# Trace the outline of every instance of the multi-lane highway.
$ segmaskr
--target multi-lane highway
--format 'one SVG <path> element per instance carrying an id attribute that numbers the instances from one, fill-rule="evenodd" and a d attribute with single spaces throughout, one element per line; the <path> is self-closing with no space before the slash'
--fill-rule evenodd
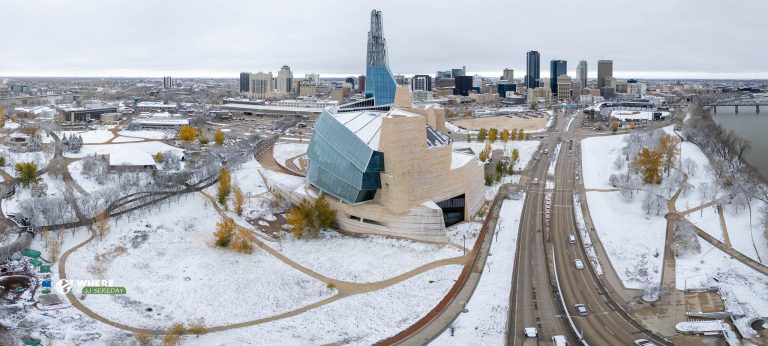
<path id="1" fill-rule="evenodd" d="M 579 333 L 589 345 L 632 345 L 635 339 L 649 339 L 658 344 L 665 344 L 664 340 L 644 331 L 642 327 L 628 317 L 605 293 L 590 266 L 579 238 L 576 244 L 568 243 L 568 235 L 578 235 L 573 210 L 573 194 L 577 182 L 575 174 L 580 170 L 576 163 L 579 153 L 578 118 L 568 127 L 568 119 L 560 121 L 557 132 L 553 132 L 543 145 L 552 154 L 557 144 L 561 142 L 561 150 L 557 157 L 542 156 L 529 173 L 531 179 L 538 178 L 540 184 L 530 184 L 521 221 L 519 244 L 513 279 L 513 288 L 510 299 L 515 313 L 510 315 L 508 344 L 521 346 L 527 341 L 521 333 L 524 327 L 538 327 L 540 335 L 538 339 L 548 342 L 553 335 L 566 335 L 570 344 L 582 343 L 577 339 Z M 550 240 L 545 240 L 543 228 L 544 197 L 547 192 L 552 192 Z M 563 306 L 554 284 L 554 264 L 567 311 L 572 320 L 568 320 L 564 313 Z M 579 316 L 574 304 L 584 304 L 588 310 L 588 316 Z M 550 160 L 558 160 L 554 176 L 548 176 L 547 171 Z M 584 269 L 577 269 L 574 263 L 575 259 L 580 259 L 585 265 Z M 545 189 L 547 180 L 554 182 L 554 189 Z M 571 321 L 578 333 L 574 333 Z M 574 140 L 570 147 L 569 140 Z"/>

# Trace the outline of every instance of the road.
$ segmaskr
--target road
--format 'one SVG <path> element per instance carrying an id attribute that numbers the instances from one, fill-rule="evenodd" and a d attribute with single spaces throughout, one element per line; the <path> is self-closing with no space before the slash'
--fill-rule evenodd
<path id="1" fill-rule="evenodd" d="M 510 315 L 507 328 L 509 334 L 507 339 L 509 345 L 524 345 L 527 341 L 523 335 L 523 328 L 536 326 L 540 334 L 540 340 L 549 341 L 553 335 L 568 335 L 568 330 L 558 309 L 559 304 L 551 283 L 549 279 L 547 259 L 545 253 L 543 226 L 544 190 L 549 161 L 546 155 L 542 155 L 540 159 L 535 162 L 527 177 L 522 178 L 520 184 L 529 186 L 521 218 L 515 267 L 513 275 L 513 289 L 510 295 L 510 310 L 515 312 Z M 549 139 L 543 142 L 543 146 L 551 153 L 554 149 L 557 136 L 552 134 Z M 539 184 L 530 183 L 535 178 L 539 178 Z"/>
<path id="2" fill-rule="evenodd" d="M 631 345 L 635 339 L 650 339 L 661 345 L 663 340 L 651 334 L 646 334 L 644 329 L 625 314 L 604 291 L 591 267 L 579 238 L 576 245 L 568 243 L 568 235 L 577 235 L 577 229 L 573 212 L 573 192 L 577 185 L 575 173 L 581 170 L 576 164 L 579 156 L 580 140 L 577 134 L 576 125 L 572 125 L 568 131 L 562 131 L 562 146 L 555 172 L 552 208 L 552 243 L 547 245 L 547 255 L 552 256 L 552 249 L 554 249 L 557 271 L 562 291 L 569 313 L 573 318 L 576 328 L 582 331 L 587 343 L 595 345 Z M 579 317 L 573 305 L 581 303 L 587 306 L 589 316 Z M 576 268 L 574 262 L 577 258 L 582 260 L 586 267 L 580 270 Z M 573 140 L 573 145 L 570 150 L 568 140 Z"/>

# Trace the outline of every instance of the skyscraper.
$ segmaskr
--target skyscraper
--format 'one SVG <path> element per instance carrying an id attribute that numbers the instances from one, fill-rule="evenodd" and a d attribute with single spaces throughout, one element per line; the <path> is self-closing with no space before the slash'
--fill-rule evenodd
<path id="1" fill-rule="evenodd" d="M 383 36 L 382 18 L 381 11 L 373 10 L 371 14 L 370 30 L 368 34 L 366 75 L 365 86 L 366 95 L 371 95 L 375 100 L 375 104 L 379 105 L 390 104 L 394 102 L 396 86 L 396 82 L 388 65 L 386 42 Z"/>
<path id="2" fill-rule="evenodd" d="M 167 89 L 173 88 L 174 84 L 174 81 L 172 77 L 168 76 L 167 76 L 163 78 L 163 86 L 166 90 Z"/>
<path id="3" fill-rule="evenodd" d="M 281 69 L 277 75 L 277 87 L 278 93 L 282 93 L 286 94 L 292 92 L 293 77 L 292 73 L 288 65 L 283 65 Z"/>
<path id="4" fill-rule="evenodd" d="M 586 61 L 582 60 L 583 61 L 580 61 L 577 67 L 577 78 L 579 82 L 580 82 L 582 87 L 586 87 L 587 79 L 587 72 L 588 70 Z"/>
<path id="5" fill-rule="evenodd" d="M 251 73 L 247 72 L 241 72 L 240 75 L 240 85 L 239 89 L 241 93 L 248 92 L 250 91 L 250 79 Z"/>
<path id="6" fill-rule="evenodd" d="M 505 68 L 503 71 L 502 80 L 510 81 L 510 82 L 514 80 L 514 70 Z"/>
<path id="7" fill-rule="evenodd" d="M 564 60 L 551 60 L 550 65 L 550 80 L 549 78 L 550 89 L 555 96 L 558 92 L 558 86 L 557 77 L 561 75 L 567 75 L 567 62 Z"/>
<path id="8" fill-rule="evenodd" d="M 610 86 L 610 82 L 606 83 L 606 78 L 612 78 L 613 66 L 613 60 L 598 60 L 598 89 L 602 90 L 603 87 Z"/>
<path id="9" fill-rule="evenodd" d="M 540 56 L 538 51 L 528 51 L 526 55 L 526 77 L 525 84 L 528 89 L 530 89 L 539 87 L 540 73 Z"/>
<path id="10" fill-rule="evenodd" d="M 471 76 L 454 76 L 455 85 L 454 90 L 454 95 L 468 96 L 470 91 L 473 87 L 473 82 L 474 78 Z"/>
<path id="11" fill-rule="evenodd" d="M 430 75 L 415 75 L 411 80 L 411 89 L 414 91 L 420 90 L 421 91 L 432 91 L 432 79 Z"/>
<path id="12" fill-rule="evenodd" d="M 250 73 L 250 85 L 249 89 L 251 93 L 255 93 L 264 94 L 272 92 L 274 88 L 273 77 L 272 72 L 265 73 L 260 72 L 256 73 Z"/>

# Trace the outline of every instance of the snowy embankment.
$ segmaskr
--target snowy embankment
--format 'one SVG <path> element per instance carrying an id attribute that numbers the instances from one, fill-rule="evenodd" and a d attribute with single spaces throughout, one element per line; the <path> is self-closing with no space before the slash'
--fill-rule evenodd
<path id="1" fill-rule="evenodd" d="M 676 258 L 676 288 L 680 290 L 718 287 L 723 298 L 726 310 L 734 313 L 734 320 L 737 328 L 746 338 L 755 335 L 749 324 L 752 319 L 768 316 L 768 277 L 754 270 L 708 243 L 704 239 L 698 238 L 701 249 L 700 253 Z"/>
<path id="2" fill-rule="evenodd" d="M 275 161 L 284 166 L 286 165 L 289 160 L 300 155 L 306 154 L 309 144 L 307 143 L 276 143 L 273 148 L 273 157 Z"/>
<path id="3" fill-rule="evenodd" d="M 550 157 L 550 161 L 548 169 L 548 174 L 554 177 L 555 173 L 556 167 L 559 156 L 562 143 L 558 143 L 554 151 L 551 155 Z"/>
<path id="4" fill-rule="evenodd" d="M 571 116 L 569 121 L 568 122 L 564 132 L 567 132 L 569 129 L 571 125 L 576 118 L 575 116 Z"/>
<path id="5" fill-rule="evenodd" d="M 157 209 L 145 210 L 110 222 L 112 230 L 103 240 L 97 239 L 70 255 L 66 271 L 71 279 L 109 278 L 117 286 L 126 287 L 128 295 L 90 295 L 80 301 L 90 309 L 106 318 L 136 327 L 167 328 L 176 323 L 203 317 L 208 325 L 233 323 L 263 318 L 297 309 L 332 296 L 336 291 L 326 287 L 326 283 L 313 279 L 256 247 L 254 254 L 243 254 L 213 246 L 213 234 L 220 217 L 206 198 L 196 194 L 183 197 Z M 169 211 L 173 211 L 173 217 L 168 217 Z"/>
<path id="6" fill-rule="evenodd" d="M 574 194 L 573 199 L 574 214 L 577 227 L 578 227 L 581 240 L 587 255 L 597 275 L 602 275 L 603 273 L 601 265 L 585 223 L 583 212 L 581 207 L 580 198 L 578 195 Z"/>
<path id="7" fill-rule="evenodd" d="M 510 293 L 519 229 L 519 224 L 526 195 L 522 194 L 515 200 L 504 200 L 501 207 L 495 236 L 489 251 L 494 256 L 489 256 L 477 287 L 467 305 L 468 312 L 460 315 L 453 323 L 449 329 L 444 331 L 431 345 L 461 345 L 480 344 L 497 345 L 504 344 Z"/>
<path id="8" fill-rule="evenodd" d="M 183 345 L 246 345 L 258 340 L 257 344 L 272 345 L 318 345 L 333 344 L 356 345 L 370 345 L 394 335 L 408 327 L 426 315 L 447 293 L 462 270 L 462 266 L 450 265 L 431 270 L 381 290 L 349 296 L 297 315 L 257 325 L 194 337 L 187 337 Z"/>
<path id="9" fill-rule="evenodd" d="M 136 137 L 146 139 L 160 139 L 173 138 L 173 136 L 168 133 L 162 131 L 144 130 L 133 131 L 129 130 L 123 130 L 118 132 L 118 135 L 122 136 L 131 137 Z"/>

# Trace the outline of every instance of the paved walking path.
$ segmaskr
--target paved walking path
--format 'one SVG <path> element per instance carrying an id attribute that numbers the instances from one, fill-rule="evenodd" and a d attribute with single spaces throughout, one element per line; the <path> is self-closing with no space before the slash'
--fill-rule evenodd
<path id="1" fill-rule="evenodd" d="M 696 233 L 702 238 L 722 251 L 726 253 L 735 259 L 741 262 L 755 270 L 763 274 L 768 276 L 768 267 L 758 262 L 753 260 L 747 256 L 729 246 L 713 237 L 700 228 L 696 227 L 695 228 Z"/>

